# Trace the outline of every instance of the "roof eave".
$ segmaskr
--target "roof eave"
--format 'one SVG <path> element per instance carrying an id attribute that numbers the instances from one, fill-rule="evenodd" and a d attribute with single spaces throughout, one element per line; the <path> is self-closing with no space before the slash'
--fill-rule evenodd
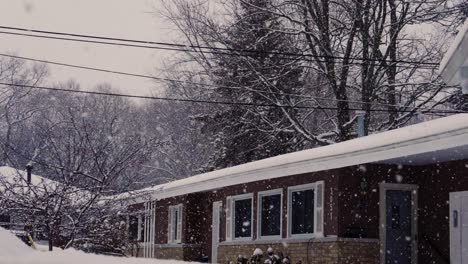
<path id="1" fill-rule="evenodd" d="M 336 155 L 306 160 L 289 164 L 269 167 L 236 174 L 226 175 L 226 177 L 213 179 L 209 180 L 209 185 L 213 187 L 208 187 L 206 181 L 198 182 L 166 189 L 159 192 L 153 192 L 150 196 L 152 200 L 156 200 L 183 195 L 191 193 L 214 190 L 221 186 L 217 181 L 223 181 L 223 187 L 263 180 L 320 171 L 342 168 L 356 165 L 365 164 L 401 157 L 401 153 L 405 153 L 405 157 L 429 152 L 458 147 L 468 142 L 468 128 L 465 128 L 457 130 L 430 136 L 423 138 L 419 138 L 393 144 L 377 147 L 373 149 L 365 149 L 355 152 L 349 152 Z M 358 156 L 362 162 L 356 162 Z"/>

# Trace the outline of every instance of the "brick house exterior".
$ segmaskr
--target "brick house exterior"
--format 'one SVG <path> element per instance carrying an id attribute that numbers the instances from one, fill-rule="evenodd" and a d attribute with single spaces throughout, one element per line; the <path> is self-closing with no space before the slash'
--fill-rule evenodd
<path id="1" fill-rule="evenodd" d="M 145 214 L 146 223 L 152 227 L 135 256 L 196 261 L 208 260 L 214 263 L 235 263 L 238 255 L 251 256 L 256 247 L 266 251 L 269 247 L 290 257 L 293 263 L 387 263 L 391 261 L 401 263 L 449 263 L 449 193 L 468 190 L 468 115 L 462 114 L 400 129 L 315 149 L 285 155 L 196 176 L 147 189 L 146 196 L 128 207 L 130 212 Z M 278 232 L 273 236 L 261 236 L 262 232 Z M 265 221 L 260 220 L 263 215 L 274 216 Z M 147 203 L 153 203 L 155 207 L 148 207 Z"/>

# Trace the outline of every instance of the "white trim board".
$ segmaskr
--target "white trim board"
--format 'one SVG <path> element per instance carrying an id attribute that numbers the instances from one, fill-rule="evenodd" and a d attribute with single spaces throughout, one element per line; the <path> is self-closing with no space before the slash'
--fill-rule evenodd
<path id="1" fill-rule="evenodd" d="M 259 244 L 260 245 L 264 244 L 268 245 L 279 244 L 288 243 L 286 244 L 303 243 L 310 243 L 308 242 L 317 243 L 342 242 L 356 242 L 363 243 L 378 244 L 380 239 L 358 238 L 351 238 L 329 237 L 323 237 L 321 238 L 315 238 L 311 240 L 310 238 L 287 238 L 268 240 L 264 240 L 242 241 L 226 241 L 220 242 L 220 246 L 246 245 L 255 245 Z"/>
<path id="2" fill-rule="evenodd" d="M 373 163 L 432 152 L 460 147 L 468 145 L 468 114 L 459 114 L 406 127 L 326 146 L 283 155 L 203 174 L 141 190 L 143 194 L 141 200 L 148 198 L 155 200 L 184 195 L 190 193 L 202 192 L 229 186 L 300 174 L 335 169 L 369 163 Z"/>

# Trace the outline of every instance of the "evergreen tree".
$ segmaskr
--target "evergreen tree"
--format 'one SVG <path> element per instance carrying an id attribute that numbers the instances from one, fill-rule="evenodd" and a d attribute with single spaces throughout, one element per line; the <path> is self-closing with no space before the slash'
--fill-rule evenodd
<path id="1" fill-rule="evenodd" d="M 235 18 L 225 35 L 224 45 L 238 52 L 240 56 L 216 55 L 214 59 L 215 64 L 215 80 L 218 85 L 232 87 L 217 89 L 212 96 L 221 100 L 239 101 L 258 105 L 283 104 L 291 99 L 287 94 L 294 93 L 296 87 L 301 87 L 301 70 L 291 59 L 281 55 L 271 54 L 271 52 L 297 52 L 294 48 L 294 39 L 283 33 L 281 23 L 277 18 L 266 12 L 258 11 L 264 7 L 265 11 L 272 2 L 268 0 L 250 0 L 239 3 L 239 8 L 235 14 Z M 293 110 L 267 106 L 247 106 L 231 105 L 205 119 L 205 131 L 216 134 L 217 151 L 211 159 L 215 168 L 227 167 L 277 155 L 297 150 L 296 142 L 288 131 L 284 129 L 287 123 L 280 111 L 293 111 Z"/>

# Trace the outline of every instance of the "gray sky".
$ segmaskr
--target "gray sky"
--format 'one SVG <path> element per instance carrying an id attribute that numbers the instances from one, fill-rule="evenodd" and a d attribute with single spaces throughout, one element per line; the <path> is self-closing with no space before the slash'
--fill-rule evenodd
<path id="1" fill-rule="evenodd" d="M 124 38 L 171 42 L 175 40 L 174 31 L 169 29 L 170 25 L 154 13 L 160 8 L 159 0 L 0 0 L 0 26 L 20 27 L 63 32 Z M 171 53 L 156 50 L 83 43 L 35 38 L 0 34 L 0 53 L 10 52 L 22 56 L 67 63 L 151 75 L 157 74 L 154 68 L 161 68 L 165 60 Z M 100 83 L 106 82 L 126 93 L 137 94 L 147 94 L 152 91 L 157 92 L 158 86 L 154 81 L 144 79 L 50 65 L 51 75 L 48 83 L 55 83 L 73 78 L 80 83 L 83 89 L 88 89 Z"/>

